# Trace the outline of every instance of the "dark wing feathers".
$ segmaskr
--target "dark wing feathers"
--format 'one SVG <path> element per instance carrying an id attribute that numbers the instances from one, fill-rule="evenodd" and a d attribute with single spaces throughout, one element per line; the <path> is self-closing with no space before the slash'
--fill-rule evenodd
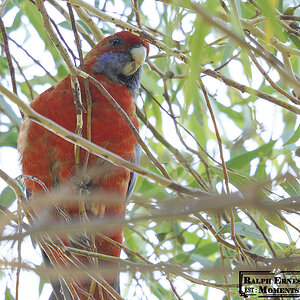
<path id="1" fill-rule="evenodd" d="M 134 189 L 136 182 L 137 178 L 137 174 L 133 172 L 131 172 L 130 175 L 130 180 L 128 186 L 127 192 L 126 196 L 128 200 L 129 199 Z M 141 148 L 139 144 L 138 143 L 135 147 L 135 158 L 133 162 L 137 165 L 141 164 L 140 163 L 141 152 Z"/>

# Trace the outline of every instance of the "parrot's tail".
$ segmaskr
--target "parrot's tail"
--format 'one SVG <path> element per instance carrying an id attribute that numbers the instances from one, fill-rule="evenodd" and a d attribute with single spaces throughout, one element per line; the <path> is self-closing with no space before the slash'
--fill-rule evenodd
<path id="1" fill-rule="evenodd" d="M 67 287 L 65 283 L 61 278 L 57 280 L 51 280 L 50 283 L 53 289 L 53 290 L 48 300 L 74 300 Z M 94 293 L 91 299 L 96 300 L 112 300 L 114 299 L 104 288 L 98 287 L 100 288 L 94 287 Z M 80 286 L 81 290 L 78 294 L 80 300 L 86 300 L 90 298 L 88 297 L 91 284 L 91 281 L 85 281 L 85 283 Z M 109 283 L 112 288 L 120 295 L 120 287 L 119 272 L 117 275 L 115 274 L 113 279 L 110 278 Z M 43 259 L 47 267 L 52 266 L 47 256 L 43 251 Z M 83 290 L 86 293 L 82 293 Z M 112 270 L 114 267 L 112 265 Z"/>

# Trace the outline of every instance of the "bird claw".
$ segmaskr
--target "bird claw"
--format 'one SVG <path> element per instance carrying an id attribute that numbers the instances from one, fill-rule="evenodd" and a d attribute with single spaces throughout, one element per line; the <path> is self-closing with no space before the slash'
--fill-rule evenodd
<path id="1" fill-rule="evenodd" d="M 91 239 L 84 235 L 77 235 L 74 237 L 69 239 L 70 245 L 75 248 L 81 247 L 88 248 L 90 250 L 92 250 L 92 246 L 90 246 L 91 242 Z"/>
<path id="2" fill-rule="evenodd" d="M 80 176 L 74 176 L 70 179 L 73 185 L 74 190 L 77 192 L 83 192 L 87 194 L 90 194 L 89 188 L 93 185 L 93 182 L 91 177 L 87 175 L 84 175 Z"/>

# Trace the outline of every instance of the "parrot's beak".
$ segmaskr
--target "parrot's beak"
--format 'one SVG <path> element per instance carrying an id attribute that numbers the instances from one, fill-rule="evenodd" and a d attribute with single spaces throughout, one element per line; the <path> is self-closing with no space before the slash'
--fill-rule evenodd
<path id="1" fill-rule="evenodd" d="M 138 44 L 140 45 L 133 47 L 130 51 L 130 55 L 131 53 L 132 60 L 126 63 L 125 65 L 122 73 L 127 77 L 127 76 L 131 76 L 133 74 L 141 67 L 145 60 L 147 56 L 147 48 L 142 44 Z"/>

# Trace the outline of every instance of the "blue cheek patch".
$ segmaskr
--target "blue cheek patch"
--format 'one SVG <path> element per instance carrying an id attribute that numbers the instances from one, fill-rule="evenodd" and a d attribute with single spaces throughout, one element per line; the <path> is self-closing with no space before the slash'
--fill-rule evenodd
<path id="1" fill-rule="evenodd" d="M 119 73 L 121 75 L 125 65 L 128 60 L 128 55 L 120 53 L 115 53 L 109 52 L 111 53 L 106 53 L 97 59 L 98 65 L 94 67 L 94 72 L 97 73 L 102 73 L 106 75 L 107 77 L 116 82 L 119 82 L 118 77 Z"/>
<path id="2" fill-rule="evenodd" d="M 134 94 L 138 91 L 140 84 L 141 67 L 135 73 L 130 76 L 126 76 L 122 73 L 126 63 L 132 59 L 130 55 L 126 53 L 116 53 L 110 52 L 104 54 L 97 59 L 98 64 L 94 68 L 94 73 L 101 73 L 107 76 L 110 80 L 127 86 L 131 93 Z"/>

